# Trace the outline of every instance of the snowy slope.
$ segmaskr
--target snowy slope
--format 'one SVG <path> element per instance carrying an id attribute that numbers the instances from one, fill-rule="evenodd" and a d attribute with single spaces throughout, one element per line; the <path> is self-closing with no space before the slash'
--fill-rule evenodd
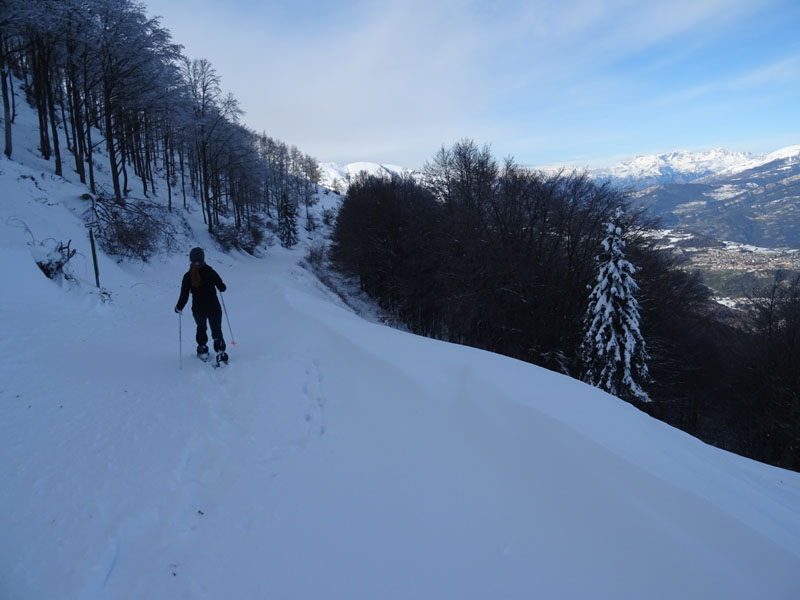
<path id="1" fill-rule="evenodd" d="M 739 164 L 722 169 L 716 171 L 713 175 L 722 176 L 732 175 L 765 166 L 777 162 L 782 162 L 797 163 L 800 159 L 800 145 L 796 145 L 786 147 L 765 155 L 755 156 L 750 159 Z"/>
<path id="2" fill-rule="evenodd" d="M 191 317 L 172 313 L 187 260 L 184 255 L 138 264 L 100 256 L 101 281 L 111 301 L 96 292 L 85 229 L 79 219 L 82 188 L 49 175 L 31 152 L 19 151 L 29 167 L 0 158 L 0 268 L 7 281 L 0 296 L 0 465 L 0 597 L 18 599 L 65 598 L 414 598 L 653 598 L 796 599 L 800 594 L 800 474 L 764 466 L 705 445 L 578 381 L 494 354 L 414 336 L 358 318 L 297 263 L 305 251 L 273 248 L 267 258 L 220 254 L 207 237 L 197 211 L 187 215 L 196 239 L 230 288 L 224 296 L 233 332 L 224 324 L 230 346 L 231 366 L 218 370 L 193 358 Z M 75 281 L 58 284 L 45 278 L 33 263 L 30 231 L 36 239 L 71 240 L 80 253 L 71 263 Z"/>
<path id="3" fill-rule="evenodd" d="M 0 316 L 4 344 L 0 356 L 4 371 L 0 409 L 0 519 L 5 541 L 0 548 L 0 578 L 4 597 L 17 598 L 378 598 L 644 598 L 796 598 L 800 585 L 800 477 L 711 448 L 580 382 L 497 355 L 417 337 L 363 321 L 344 308 L 296 263 L 301 253 L 276 249 L 268 259 L 221 255 L 208 248 L 209 261 L 230 285 L 225 296 L 237 342 L 228 369 L 215 370 L 193 358 L 187 317 L 183 317 L 183 368 L 179 369 L 177 317 L 172 311 L 186 259 L 180 257 L 144 266 L 104 261 L 100 268 L 113 300 L 105 304 L 89 291 L 90 269 L 75 269 L 81 287 L 58 286 L 38 273 L 25 246 L 25 233 L 5 224 L 21 214 L 32 229 L 59 223 L 59 234 L 79 239 L 80 227 L 60 204 L 51 207 L 4 179 L 17 198 L 3 194 L 0 259 L 15 288 L 4 293 Z M 51 188 L 49 203 L 69 203 L 71 195 Z"/>

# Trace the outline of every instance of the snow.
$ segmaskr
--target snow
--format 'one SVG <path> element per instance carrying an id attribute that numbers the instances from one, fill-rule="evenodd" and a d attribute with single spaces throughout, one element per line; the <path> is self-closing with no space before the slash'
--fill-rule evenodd
<path id="1" fill-rule="evenodd" d="M 6 283 L 0 297 L 0 464 L 0 596 L 17 599 L 62 598 L 506 598 L 795 599 L 800 597 L 800 474 L 766 466 L 710 447 L 581 382 L 499 355 L 411 335 L 359 318 L 298 263 L 306 250 L 274 247 L 262 258 L 218 252 L 204 231 L 199 210 L 187 216 L 194 233 L 184 250 L 198 244 L 229 287 L 224 297 L 234 335 L 225 322 L 231 365 L 217 370 L 193 357 L 191 318 L 172 313 L 187 262 L 185 254 L 155 258 L 145 264 L 100 256 L 101 293 L 96 289 L 86 230 L 77 216 L 85 205 L 82 186 L 48 175 L 19 131 L 15 148 L 25 165 L 0 158 L 0 265 Z M 34 240 L 70 240 L 79 253 L 69 264 L 73 278 L 58 284 L 45 278 L 33 261 Z"/>
<path id="2" fill-rule="evenodd" d="M 771 162 L 775 160 L 780 160 L 790 158 L 795 158 L 800 156 L 800 145 L 795 145 L 791 146 L 785 147 L 767 155 L 765 158 L 765 162 Z"/>
<path id="3" fill-rule="evenodd" d="M 755 156 L 739 165 L 722 170 L 717 174 L 724 175 L 731 175 L 752 169 L 764 166 L 776 161 L 793 162 L 800 160 L 800 145 L 795 145 L 782 148 L 769 154 Z"/>
<path id="4" fill-rule="evenodd" d="M 638 156 L 630 161 L 619 163 L 607 169 L 599 169 L 594 172 L 596 177 L 616 179 L 640 187 L 644 185 L 654 185 L 677 182 L 688 182 L 715 173 L 728 170 L 736 170 L 754 159 L 750 154 L 742 152 L 733 152 L 721 148 L 703 152 L 694 152 L 679 150 L 663 154 Z"/>
<path id="5" fill-rule="evenodd" d="M 353 178 L 363 171 L 374 176 L 382 176 L 389 177 L 393 175 L 401 176 L 405 176 L 413 174 L 414 170 L 397 165 L 361 161 L 345 164 L 326 162 L 320 163 L 321 179 L 321 184 L 330 189 L 340 189 L 343 193 L 347 188 L 352 178 Z"/>
<path id="6" fill-rule="evenodd" d="M 584 362 L 588 365 L 582 380 L 613 394 L 620 390 L 648 403 L 650 399 L 637 380 L 644 382 L 650 379 L 646 363 L 648 356 L 640 330 L 638 303 L 634 295 L 638 289 L 634 276 L 636 269 L 624 256 L 625 243 L 622 230 L 618 225 L 623 214 L 622 209 L 618 208 L 614 216 L 605 225 L 608 235 L 600 242 L 604 252 L 598 257 L 598 272 L 595 285 L 589 296 L 589 304 L 584 318 L 586 330 L 581 352 Z"/>
<path id="7" fill-rule="evenodd" d="M 629 161 L 618 163 L 612 167 L 591 171 L 596 178 L 615 180 L 639 189 L 651 186 L 672 183 L 687 183 L 706 177 L 734 175 L 750 169 L 761 167 L 775 161 L 787 161 L 792 162 L 800 160 L 800 145 L 783 148 L 765 155 L 758 155 L 745 152 L 736 152 L 720 148 L 704 152 L 692 152 L 685 150 L 679 150 L 666 153 L 638 156 Z M 737 195 L 735 186 L 721 186 L 718 190 L 711 193 L 715 200 L 725 200 Z"/>
<path id="8" fill-rule="evenodd" d="M 740 186 L 730 184 L 726 184 L 704 193 L 703 195 L 711 198 L 717 201 L 722 201 L 729 200 L 745 192 Z M 689 205 L 681 205 L 685 207 Z"/>
<path id="9" fill-rule="evenodd" d="M 683 203 L 679 204 L 675 207 L 674 212 L 678 214 L 693 209 L 701 208 L 707 206 L 708 202 L 706 201 L 693 201 L 691 202 Z"/>
<path id="10" fill-rule="evenodd" d="M 794 254 L 800 252 L 800 249 L 794 248 L 766 248 L 738 242 L 723 241 L 724 248 L 723 249 L 727 251 L 740 253 L 744 252 L 767 255 L 779 255 Z"/>
<path id="11" fill-rule="evenodd" d="M 727 308 L 736 310 L 741 308 L 742 300 L 738 299 L 726 297 L 715 297 L 714 301 L 723 306 Z"/>

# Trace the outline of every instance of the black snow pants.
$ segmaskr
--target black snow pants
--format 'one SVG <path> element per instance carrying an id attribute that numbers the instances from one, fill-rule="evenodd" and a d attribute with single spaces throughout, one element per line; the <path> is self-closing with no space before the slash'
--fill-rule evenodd
<path id="1" fill-rule="evenodd" d="M 206 345 L 208 341 L 207 328 L 207 321 L 210 326 L 212 337 L 214 341 L 214 350 L 218 352 L 225 350 L 226 346 L 223 336 L 222 329 L 222 311 L 216 311 L 209 314 L 204 314 L 193 312 L 193 316 L 197 324 L 196 339 L 198 345 Z"/>

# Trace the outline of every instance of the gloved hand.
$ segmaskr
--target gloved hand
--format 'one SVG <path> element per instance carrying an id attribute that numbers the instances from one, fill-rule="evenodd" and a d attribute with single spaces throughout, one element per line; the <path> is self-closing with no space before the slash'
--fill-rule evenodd
<path id="1" fill-rule="evenodd" d="M 182 314 L 182 310 L 180 309 L 176 306 L 174 310 L 176 314 Z"/>

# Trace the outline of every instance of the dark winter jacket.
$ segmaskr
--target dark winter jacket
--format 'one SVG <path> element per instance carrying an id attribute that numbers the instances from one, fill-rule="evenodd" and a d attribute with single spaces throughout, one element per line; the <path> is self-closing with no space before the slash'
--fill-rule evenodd
<path id="1" fill-rule="evenodd" d="M 196 314 L 212 314 L 222 311 L 215 288 L 223 292 L 227 289 L 220 277 L 214 269 L 206 264 L 199 266 L 202 283 L 198 288 L 192 287 L 191 268 L 183 277 L 180 296 L 176 306 L 177 310 L 182 310 L 188 301 L 190 292 L 192 296 L 192 312 Z"/>

